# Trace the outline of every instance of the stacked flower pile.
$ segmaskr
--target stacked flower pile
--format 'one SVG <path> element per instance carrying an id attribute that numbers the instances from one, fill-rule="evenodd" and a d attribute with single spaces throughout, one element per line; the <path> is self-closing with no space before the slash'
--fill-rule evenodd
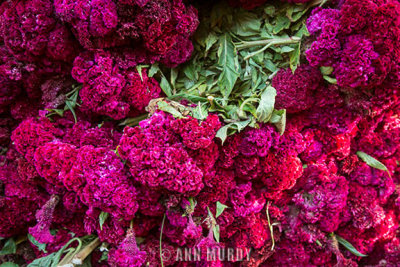
<path id="1" fill-rule="evenodd" d="M 0 266 L 391 266 L 400 264 L 400 113 L 400 2 L 396 0 L 292 1 L 254 1 L 238 0 L 214 3 L 193 0 L 191 4 L 177 0 L 97 0 L 91 1 L 49 0 L 12 0 L 0 4 L 0 84 L 0 238 Z M 227 257 L 228 249 L 233 249 L 237 252 Z"/>

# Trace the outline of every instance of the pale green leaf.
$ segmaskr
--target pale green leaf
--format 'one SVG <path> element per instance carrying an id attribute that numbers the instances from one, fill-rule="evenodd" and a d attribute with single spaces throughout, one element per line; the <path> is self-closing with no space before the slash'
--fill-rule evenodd
<path id="1" fill-rule="evenodd" d="M 216 218 L 218 218 L 228 206 L 227 206 L 223 204 L 218 201 L 217 200 L 216 207 Z"/>
<path id="2" fill-rule="evenodd" d="M 172 115 L 176 118 L 183 118 L 184 116 L 177 110 L 173 107 L 169 105 L 165 102 L 163 101 L 161 101 L 157 103 L 158 107 L 158 109 L 166 112 L 171 114 Z"/>
<path id="3" fill-rule="evenodd" d="M 337 84 L 337 80 L 336 79 L 329 76 L 324 75 L 323 78 L 323 79 L 332 84 Z"/>
<path id="4" fill-rule="evenodd" d="M 160 86 L 163 91 L 166 95 L 168 97 L 170 97 L 172 94 L 172 90 L 171 86 L 168 81 L 164 76 L 162 76 L 160 84 Z"/>
<path id="5" fill-rule="evenodd" d="M 356 153 L 359 158 L 365 162 L 365 163 L 371 167 L 381 170 L 389 172 L 386 166 L 382 163 L 376 159 L 369 155 L 364 152 L 360 151 L 359 151 Z"/>
<path id="6" fill-rule="evenodd" d="M 220 227 L 219 225 L 215 225 L 215 228 L 214 226 L 213 231 L 214 237 L 217 243 L 221 242 L 220 241 Z"/>
<path id="7" fill-rule="evenodd" d="M 268 86 L 264 91 L 261 96 L 260 102 L 256 112 L 257 116 L 257 120 L 261 122 L 268 122 L 271 117 L 274 107 L 276 94 L 276 90 L 272 86 Z"/>
<path id="8" fill-rule="evenodd" d="M 105 222 L 109 216 L 109 213 L 102 211 L 99 216 L 99 219 L 100 229 L 103 230 L 103 226 Z"/>

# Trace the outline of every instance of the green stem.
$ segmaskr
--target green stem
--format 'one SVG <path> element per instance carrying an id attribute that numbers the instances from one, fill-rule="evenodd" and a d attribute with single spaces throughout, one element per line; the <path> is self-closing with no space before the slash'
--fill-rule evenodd
<path id="1" fill-rule="evenodd" d="M 161 267 L 164 267 L 163 263 L 162 250 L 162 237 L 164 225 L 165 220 L 166 216 L 165 213 L 162 221 L 162 222 L 160 234 L 159 246 L 160 254 Z"/>
<path id="2" fill-rule="evenodd" d="M 292 37 L 284 38 L 264 39 L 266 40 L 249 41 L 241 42 L 237 44 L 235 44 L 237 49 L 239 50 L 253 47 L 260 46 L 265 46 L 271 43 L 273 43 L 270 45 L 275 45 L 292 44 L 300 42 L 301 38 L 299 37 L 294 36 Z"/>

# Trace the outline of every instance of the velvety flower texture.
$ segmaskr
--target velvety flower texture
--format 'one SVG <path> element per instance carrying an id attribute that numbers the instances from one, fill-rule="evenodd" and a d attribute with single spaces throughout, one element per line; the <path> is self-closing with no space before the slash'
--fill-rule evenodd
<path id="1" fill-rule="evenodd" d="M 146 258 L 146 252 L 140 250 L 136 243 L 135 235 L 132 229 L 129 229 L 125 238 L 117 249 L 111 249 L 108 255 L 109 259 L 108 262 L 110 266 L 119 267 L 138 267 L 142 266 L 145 262 Z"/>
<path id="2" fill-rule="evenodd" d="M 359 88 L 363 90 L 370 90 L 379 85 L 397 83 L 397 79 L 393 80 L 384 78 L 394 76 L 390 73 L 396 73 L 399 55 L 400 33 L 400 4 L 396 1 L 376 1 L 347 0 L 342 2 L 338 9 L 326 9 L 318 8 L 314 10 L 307 23 L 308 30 L 316 39 L 306 53 L 307 58 L 312 66 L 330 66 L 334 68 L 334 75 L 339 85 L 345 88 Z"/>
<path id="3" fill-rule="evenodd" d="M 310 108 L 313 104 L 314 99 L 313 94 L 316 89 L 320 86 L 322 79 L 321 75 L 317 69 L 306 65 L 300 65 L 293 74 L 290 69 L 284 70 L 280 70 L 274 78 L 273 77 L 272 85 L 277 91 L 276 101 L 275 105 L 277 109 L 285 109 L 289 113 L 299 112 Z"/>
<path id="4" fill-rule="evenodd" d="M 72 76 L 79 82 L 84 84 L 79 93 L 83 103 L 82 109 L 87 110 L 102 115 L 106 115 L 116 119 L 121 119 L 126 117 L 129 113 L 142 112 L 152 98 L 157 98 L 160 94 L 161 90 L 154 78 L 149 78 L 144 68 L 139 75 L 137 70 L 130 69 L 128 70 L 122 69 L 118 62 L 120 60 L 119 55 L 104 51 L 99 51 L 92 53 L 86 53 L 82 54 L 75 59 L 72 71 Z"/>
<path id="5" fill-rule="evenodd" d="M 163 112 L 157 112 L 149 119 L 140 123 L 139 127 L 134 128 L 126 127 L 118 148 L 118 152 L 123 160 L 127 160 L 130 171 L 135 180 L 146 186 L 150 187 L 157 190 L 167 190 L 173 192 L 195 195 L 202 189 L 203 185 L 202 179 L 203 173 L 196 163 L 190 156 L 187 150 L 186 146 L 193 149 L 197 149 L 209 145 L 214 137 L 219 125 L 218 117 L 211 115 L 201 124 L 192 118 L 175 121 L 172 116 Z M 184 127 L 176 128 L 180 125 L 184 125 Z M 173 132 L 178 131 L 179 135 Z M 178 140 L 182 137 L 182 141 Z"/>

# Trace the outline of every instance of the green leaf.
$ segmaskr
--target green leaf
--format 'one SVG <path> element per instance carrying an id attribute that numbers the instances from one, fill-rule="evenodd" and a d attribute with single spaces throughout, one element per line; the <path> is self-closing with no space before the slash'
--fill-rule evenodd
<path id="1" fill-rule="evenodd" d="M 5 262 L 1 264 L 0 263 L 0 267 L 19 267 L 19 265 L 15 263 L 11 262 Z"/>
<path id="2" fill-rule="evenodd" d="M 239 36 L 245 36 L 243 37 L 256 35 L 259 33 L 261 26 L 261 20 L 259 16 L 258 17 L 256 13 L 247 11 L 243 9 L 239 9 L 237 13 L 235 15 L 235 23 L 231 29 L 233 33 Z"/>
<path id="3" fill-rule="evenodd" d="M 46 248 L 47 245 L 39 242 L 30 234 L 28 234 L 27 237 L 30 242 L 37 247 L 39 251 L 41 251 L 45 253 L 47 253 Z"/>
<path id="4" fill-rule="evenodd" d="M 350 243 L 346 240 L 339 236 L 335 234 L 336 240 L 348 250 L 353 254 L 359 257 L 367 257 L 367 255 L 363 254 L 356 250 L 356 248 Z"/>
<path id="5" fill-rule="evenodd" d="M 358 157 L 371 167 L 381 170 L 386 171 L 389 175 L 390 177 L 390 173 L 386 166 L 382 163 L 376 159 L 362 151 L 359 151 L 356 153 Z"/>
<path id="6" fill-rule="evenodd" d="M 76 105 L 71 102 L 72 101 L 67 100 L 65 103 L 67 107 L 67 110 L 68 108 L 71 112 L 74 118 L 75 123 L 77 123 L 77 118 L 76 114 L 74 110 L 75 106 Z"/>
<path id="7" fill-rule="evenodd" d="M 30 263 L 27 267 L 37 267 L 52 266 L 54 260 L 56 255 L 56 252 L 54 252 L 44 257 L 36 259 Z"/>
<path id="8" fill-rule="evenodd" d="M 213 32 L 210 32 L 207 36 L 205 41 L 206 47 L 205 51 L 207 52 L 218 40 L 218 36 Z"/>
<path id="9" fill-rule="evenodd" d="M 283 135 L 286 127 L 286 109 L 281 109 L 283 110 L 274 110 L 272 114 L 271 119 L 268 121 L 273 124 L 274 124 L 278 131 L 279 131 L 280 135 Z"/>
<path id="10" fill-rule="evenodd" d="M 228 206 L 227 206 L 223 204 L 218 201 L 217 200 L 216 207 L 216 218 L 218 218 Z"/>
<path id="11" fill-rule="evenodd" d="M 231 93 L 236 82 L 239 76 L 239 66 L 237 53 L 234 45 L 229 34 L 227 33 L 220 37 L 218 53 L 218 64 L 222 71 L 220 75 L 218 80 L 218 84 L 221 92 L 224 97 L 228 97 Z"/>
<path id="12" fill-rule="evenodd" d="M 276 93 L 277 95 L 275 88 L 271 86 L 268 86 L 264 91 L 261 96 L 260 102 L 256 112 L 257 116 L 257 120 L 261 122 L 268 122 L 273 112 L 274 108 Z"/>
<path id="13" fill-rule="evenodd" d="M 16 250 L 17 246 L 14 240 L 14 238 L 9 238 L 5 243 L 3 247 L 0 251 L 0 255 L 5 255 L 12 254 L 16 253 Z"/>
<path id="14" fill-rule="evenodd" d="M 164 74 L 161 79 L 160 86 L 163 91 L 166 95 L 168 97 L 170 97 L 172 94 L 172 90 L 171 86 L 168 81 L 165 77 Z"/>
<path id="15" fill-rule="evenodd" d="M 109 213 L 102 211 L 99 216 L 99 219 L 100 229 L 103 230 L 103 225 L 109 216 Z"/>
<path id="16" fill-rule="evenodd" d="M 324 75 L 323 78 L 323 79 L 332 84 L 337 84 L 337 79 L 335 78 L 333 78 L 329 76 Z"/>
<path id="17" fill-rule="evenodd" d="M 216 136 L 217 138 L 221 139 L 223 145 L 228 135 L 230 135 L 236 132 L 236 131 L 240 132 L 241 131 L 247 126 L 251 123 L 251 119 L 249 119 L 245 121 L 233 122 L 235 123 L 230 123 L 222 127 L 217 131 Z M 230 132 L 229 131 L 229 130 L 234 130 Z"/>
<path id="18" fill-rule="evenodd" d="M 171 79 L 171 84 L 174 88 L 175 87 L 177 76 L 178 78 L 178 70 L 176 68 L 172 68 L 174 69 L 171 69 L 171 76 L 170 81 Z"/>
<path id="19" fill-rule="evenodd" d="M 322 74 L 326 76 L 327 75 L 328 75 L 332 74 L 333 71 L 333 67 L 327 66 L 329 67 L 322 66 L 321 68 L 320 66 L 320 70 Z"/>
<path id="20" fill-rule="evenodd" d="M 194 118 L 198 119 L 199 120 L 203 120 L 207 118 L 208 116 L 208 111 L 206 105 L 202 105 L 201 102 L 198 102 L 198 103 L 195 109 L 194 109 L 192 114 Z"/>
<path id="21" fill-rule="evenodd" d="M 159 64 L 155 64 L 151 65 L 151 66 L 148 72 L 148 77 L 152 77 L 157 73 L 161 70 L 160 69 L 158 65 Z"/>
<path id="22" fill-rule="evenodd" d="M 137 64 L 136 69 L 140 77 L 142 82 L 143 82 L 142 70 L 143 66 L 142 65 L 138 65 Z"/>
<path id="23" fill-rule="evenodd" d="M 213 227 L 213 231 L 214 237 L 217 243 L 221 242 L 220 241 L 220 227 L 219 225 L 215 225 L 215 227 Z"/>
<path id="24" fill-rule="evenodd" d="M 299 43 L 295 45 L 295 50 L 289 53 L 289 61 L 290 67 L 293 73 L 295 71 L 300 63 L 300 58 L 301 44 L 299 41 Z"/>
<path id="25" fill-rule="evenodd" d="M 289 28 L 291 23 L 288 17 L 284 16 L 278 16 L 273 27 L 273 33 L 276 34 L 281 32 L 282 30 L 287 29 Z"/>
<path id="26" fill-rule="evenodd" d="M 161 101 L 157 103 L 159 109 L 166 112 L 171 114 L 172 115 L 176 118 L 184 118 L 184 116 L 177 110 L 173 107 L 169 105 L 165 102 L 163 101 Z"/>

